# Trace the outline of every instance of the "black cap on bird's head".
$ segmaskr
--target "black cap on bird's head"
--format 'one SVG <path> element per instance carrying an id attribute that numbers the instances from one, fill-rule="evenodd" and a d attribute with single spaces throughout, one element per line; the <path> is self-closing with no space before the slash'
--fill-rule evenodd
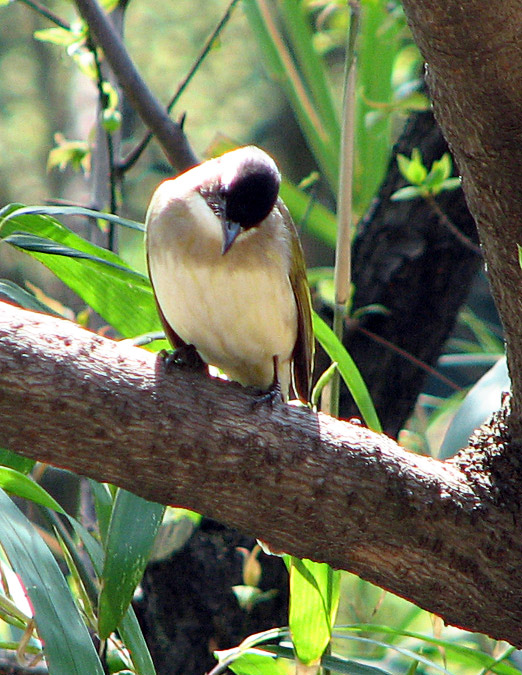
<path id="1" fill-rule="evenodd" d="M 221 219 L 223 230 L 222 255 L 228 251 L 241 231 L 258 226 L 271 212 L 277 200 L 281 178 L 275 162 L 263 151 L 253 146 L 249 146 L 225 154 L 219 159 L 221 172 L 219 182 L 212 191 L 213 194 L 205 195 L 210 206 Z"/>

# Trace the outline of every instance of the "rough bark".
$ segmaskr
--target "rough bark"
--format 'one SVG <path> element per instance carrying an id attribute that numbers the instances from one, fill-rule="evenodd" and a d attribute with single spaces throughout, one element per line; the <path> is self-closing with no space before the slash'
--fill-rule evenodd
<path id="1" fill-rule="evenodd" d="M 469 207 L 476 221 L 484 251 L 495 300 L 504 325 L 509 366 L 513 389 L 514 412 L 512 430 L 517 439 L 521 436 L 520 414 L 522 410 L 522 303 L 521 299 L 522 275 L 518 260 L 517 244 L 521 243 L 522 197 L 520 178 L 522 174 L 522 153 L 520 141 L 522 134 L 522 14 L 519 0 L 510 0 L 500 3 L 471 0 L 465 3 L 455 0 L 436 4 L 428 0 L 402 0 L 416 42 L 427 62 L 427 77 L 436 115 L 459 166 Z"/>
<path id="2" fill-rule="evenodd" d="M 522 536 L 517 522 L 522 481 L 518 455 L 511 450 L 502 414 L 475 442 L 474 448 L 445 463 L 407 452 L 386 436 L 303 409 L 285 405 L 252 407 L 252 393 L 237 385 L 179 369 L 166 374 L 161 359 L 143 350 L 106 340 L 71 323 L 4 305 L 0 314 L 0 443 L 19 453 L 101 480 L 111 482 L 151 500 L 191 508 L 268 542 L 274 548 L 350 570 L 442 616 L 446 621 L 522 645 L 522 607 L 517 583 L 522 573 Z"/>

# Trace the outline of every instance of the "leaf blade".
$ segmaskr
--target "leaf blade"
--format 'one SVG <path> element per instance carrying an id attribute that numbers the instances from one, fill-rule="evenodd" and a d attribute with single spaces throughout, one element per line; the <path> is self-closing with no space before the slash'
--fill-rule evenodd
<path id="1" fill-rule="evenodd" d="M 1 489 L 0 491 L 0 538 L 4 549 L 15 571 L 21 577 L 34 609 L 36 623 L 39 634 L 45 645 L 45 652 L 49 670 L 54 675 L 103 675 L 103 669 L 89 634 L 74 603 L 64 578 L 53 556 L 32 525 Z"/>

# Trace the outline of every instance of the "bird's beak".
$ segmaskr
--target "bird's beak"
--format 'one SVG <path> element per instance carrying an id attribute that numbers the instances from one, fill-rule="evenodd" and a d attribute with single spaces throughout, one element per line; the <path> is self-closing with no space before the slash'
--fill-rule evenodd
<path id="1" fill-rule="evenodd" d="M 227 219 L 223 219 L 222 224 L 223 231 L 222 254 L 223 255 L 228 251 L 234 242 L 241 230 L 240 224 L 233 221 Z"/>

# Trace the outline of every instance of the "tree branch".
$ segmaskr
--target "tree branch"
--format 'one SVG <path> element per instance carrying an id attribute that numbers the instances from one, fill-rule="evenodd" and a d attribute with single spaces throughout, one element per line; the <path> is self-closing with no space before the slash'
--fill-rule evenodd
<path id="1" fill-rule="evenodd" d="M 476 221 L 484 251 L 493 292 L 505 329 L 508 360 L 513 389 L 513 407 L 512 432 L 517 439 L 522 437 L 522 311 L 521 303 L 522 273 L 518 260 L 517 244 L 521 243 L 522 202 L 520 190 L 520 177 L 522 173 L 522 151 L 520 141 L 522 134 L 522 16 L 518 0 L 493 3 L 482 0 L 470 0 L 464 4 L 459 0 L 437 3 L 426 0 L 404 0 L 403 5 L 417 44 L 427 62 L 427 77 L 436 115 L 459 166 L 469 207 Z"/>
<path id="2" fill-rule="evenodd" d="M 520 501 L 521 469 L 507 450 L 508 438 L 502 417 L 476 440 L 472 452 L 463 452 L 453 461 L 441 462 L 407 452 L 388 438 L 361 427 L 288 405 L 252 407 L 252 395 L 240 386 L 181 369 L 166 374 L 161 359 L 146 351 L 94 335 L 69 322 L 3 305 L 0 314 L 0 444 L 24 455 L 129 489 L 148 499 L 190 508 L 265 540 L 274 548 L 350 570 L 441 615 L 446 621 L 522 645 L 522 605 L 515 580 L 522 574 L 522 536 L 516 520 Z"/>
<path id="3" fill-rule="evenodd" d="M 77 8 L 89 27 L 89 31 L 96 42 L 102 49 L 109 63 L 130 103 L 139 115 L 146 126 L 151 129 L 166 155 L 170 163 L 179 170 L 184 170 L 198 163 L 198 159 L 191 148 L 181 127 L 172 121 L 164 107 L 157 100 L 139 74 L 126 49 L 121 39 L 108 18 L 96 0 L 75 0 Z"/>

